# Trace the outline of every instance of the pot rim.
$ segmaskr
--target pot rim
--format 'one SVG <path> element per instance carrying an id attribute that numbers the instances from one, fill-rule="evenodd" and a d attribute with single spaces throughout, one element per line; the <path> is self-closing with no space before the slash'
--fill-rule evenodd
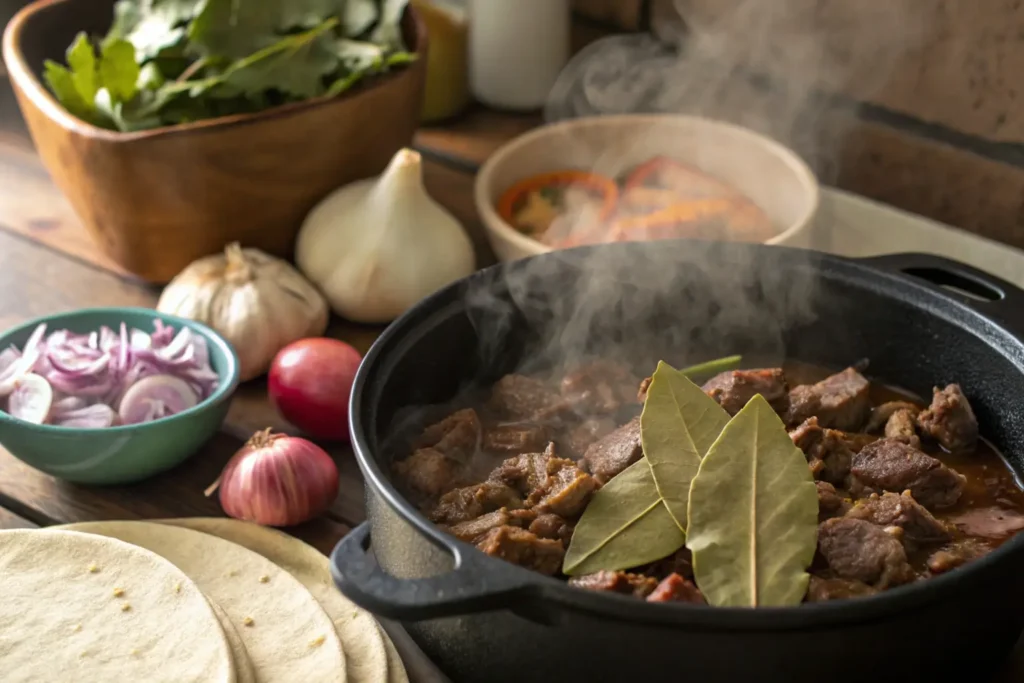
<path id="1" fill-rule="evenodd" d="M 401 494 L 373 455 L 363 423 L 369 413 L 365 405 L 376 399 L 366 391 L 381 369 L 383 359 L 396 352 L 395 344 L 453 305 L 452 297 L 474 280 L 490 281 L 495 273 L 526 261 L 555 258 L 559 253 L 632 248 L 651 243 L 614 243 L 588 246 L 537 255 L 516 262 L 496 264 L 453 283 L 427 297 L 390 324 L 366 353 L 354 380 L 350 401 L 349 422 L 351 443 L 360 468 L 372 492 L 436 546 L 458 555 L 471 555 L 474 565 L 506 573 L 524 587 L 506 607 L 522 606 L 524 600 L 539 599 L 575 611 L 618 620 L 696 628 L 707 631 L 773 631 L 847 625 L 878 620 L 894 612 L 910 610 L 968 588 L 970 584 L 985 580 L 993 567 L 1024 550 L 1024 533 L 1019 533 L 982 558 L 944 574 L 883 591 L 875 595 L 853 599 L 808 603 L 790 607 L 718 607 L 685 603 L 665 604 L 648 603 L 628 596 L 583 590 L 489 555 L 443 532 Z M 899 288 L 940 305 L 929 307 L 929 314 L 951 320 L 950 311 L 985 322 L 989 339 L 996 334 L 1019 346 L 1018 357 L 1008 358 L 1024 376 L 1024 340 L 980 306 L 904 274 L 871 264 L 873 260 L 885 263 L 891 259 L 953 266 L 995 282 L 1014 299 L 1024 300 L 1024 291 L 958 262 L 925 254 L 911 254 L 855 259 L 781 246 L 758 244 L 732 244 L 726 248 L 780 254 L 789 253 L 820 269 L 826 267 L 878 287 Z M 698 240 L 671 240 L 692 245 Z"/>

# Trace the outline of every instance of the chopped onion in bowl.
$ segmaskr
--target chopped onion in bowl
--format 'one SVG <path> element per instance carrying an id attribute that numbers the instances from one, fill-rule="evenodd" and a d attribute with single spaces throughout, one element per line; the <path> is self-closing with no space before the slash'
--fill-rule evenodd
<path id="1" fill-rule="evenodd" d="M 106 326 L 85 335 L 59 329 L 46 336 L 46 324 L 38 325 L 21 351 L 13 346 L 0 351 L 0 408 L 17 418 L 36 423 L 79 428 L 98 428 L 151 421 L 179 413 L 208 398 L 217 388 L 220 379 L 211 367 L 206 340 L 185 326 L 178 330 L 156 319 L 151 333 L 121 325 L 116 331 Z"/>

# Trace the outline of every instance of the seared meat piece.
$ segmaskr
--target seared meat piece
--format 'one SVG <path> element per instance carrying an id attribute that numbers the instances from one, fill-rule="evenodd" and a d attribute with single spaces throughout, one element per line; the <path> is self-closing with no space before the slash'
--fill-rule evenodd
<path id="1" fill-rule="evenodd" d="M 489 479 L 493 481 L 498 481 L 514 488 L 525 497 L 542 485 L 551 472 L 550 467 L 552 460 L 561 461 L 555 454 L 554 448 L 550 443 L 543 453 L 532 453 L 522 454 L 505 460 L 490 474 Z"/>
<path id="2" fill-rule="evenodd" d="M 916 435 L 915 416 L 916 413 L 909 410 L 898 410 L 891 415 L 885 426 L 884 433 L 886 437 L 902 441 L 915 448 L 920 448 L 920 438 Z"/>
<path id="3" fill-rule="evenodd" d="M 579 468 L 572 461 L 563 459 L 552 459 L 548 468 L 550 473 L 544 482 L 531 493 L 526 504 L 540 514 L 551 513 L 567 518 L 575 518 L 582 513 L 592 495 L 600 486 L 597 480 Z"/>
<path id="4" fill-rule="evenodd" d="M 928 558 L 927 565 L 931 574 L 941 574 L 981 557 L 991 551 L 991 547 L 977 539 L 963 539 L 950 544 L 935 552 Z"/>
<path id="5" fill-rule="evenodd" d="M 571 455 L 581 459 L 592 444 L 615 430 L 617 424 L 606 418 L 596 418 L 583 421 L 571 430 L 565 444 L 566 448 Z"/>
<path id="6" fill-rule="evenodd" d="M 641 382 L 638 388 L 637 395 L 637 401 L 640 403 L 645 403 L 647 396 L 648 390 L 653 378 L 651 377 L 645 377 Z"/>
<path id="7" fill-rule="evenodd" d="M 911 412 L 914 417 L 921 411 L 916 405 L 905 401 L 890 401 L 882 404 L 874 408 L 871 413 L 864 431 L 868 433 L 876 433 L 883 430 L 886 424 L 894 413 L 905 410 Z"/>
<path id="8" fill-rule="evenodd" d="M 434 448 L 421 448 L 404 460 L 394 463 L 393 470 L 398 478 L 403 481 L 407 488 L 430 497 L 439 496 L 453 486 L 463 470 L 462 462 L 448 456 Z"/>
<path id="9" fill-rule="evenodd" d="M 842 432 L 835 430 L 821 428 L 816 417 L 811 417 L 789 433 L 795 445 L 805 453 L 816 479 L 820 479 L 836 485 L 843 486 L 850 471 L 850 466 L 853 454 L 849 448 Z"/>
<path id="10" fill-rule="evenodd" d="M 636 569 L 635 571 L 662 579 L 673 573 L 677 573 L 690 580 L 694 577 L 692 565 L 692 554 L 689 549 L 682 547 L 670 556 Z"/>
<path id="11" fill-rule="evenodd" d="M 706 604 L 706 600 L 695 584 L 677 573 L 672 573 L 660 582 L 655 590 L 645 599 L 649 602 L 684 602 L 698 604 Z"/>
<path id="12" fill-rule="evenodd" d="M 872 494 L 867 498 L 857 500 L 845 516 L 851 518 L 862 519 L 882 527 L 899 527 L 903 529 L 904 541 L 916 544 L 941 543 L 950 539 L 950 529 L 915 500 L 908 491 L 901 494 L 886 492 L 881 495 Z"/>
<path id="13" fill-rule="evenodd" d="M 703 391 L 716 401 L 731 415 L 738 413 L 754 395 L 761 394 L 777 412 L 785 412 L 788 406 L 788 385 L 782 370 L 778 368 L 727 371 L 717 375 L 706 382 L 702 387 Z"/>
<path id="14" fill-rule="evenodd" d="M 605 483 L 642 457 L 642 447 L 640 429 L 640 418 L 637 417 L 594 443 L 587 449 L 584 459 L 589 470 L 600 483 Z"/>
<path id="15" fill-rule="evenodd" d="M 819 522 L 832 517 L 842 516 L 850 508 L 850 504 L 838 493 L 833 485 L 824 481 L 816 481 L 819 509 Z"/>
<path id="16" fill-rule="evenodd" d="M 570 460 L 556 457 L 551 446 L 543 453 L 525 454 L 507 459 L 491 473 L 490 480 L 510 486 L 527 498 L 526 507 L 535 508 L 538 513 L 553 513 L 568 518 L 573 518 L 582 512 L 594 491 L 599 487 L 599 483 Z"/>
<path id="17" fill-rule="evenodd" d="M 456 524 L 446 529 L 450 534 L 466 542 L 474 542 L 492 529 L 507 525 L 522 527 L 521 520 L 512 517 L 506 508 L 501 509 L 482 515 L 477 518 Z"/>
<path id="18" fill-rule="evenodd" d="M 549 513 L 544 513 L 537 516 L 528 527 L 531 532 L 542 538 L 546 538 L 560 540 L 567 544 L 571 539 L 574 527 L 563 518 L 555 514 Z"/>
<path id="19" fill-rule="evenodd" d="M 516 374 L 510 374 L 503 377 L 493 386 L 488 406 L 508 421 L 543 421 L 572 411 L 565 400 L 545 382 L 535 378 Z"/>
<path id="20" fill-rule="evenodd" d="M 821 426 L 848 431 L 855 431 L 864 423 L 870 409 L 869 392 L 869 382 L 862 374 L 852 367 L 814 384 L 797 386 L 789 394 L 789 407 L 786 418 L 787 424 L 796 425 L 813 416 L 817 417 Z"/>
<path id="21" fill-rule="evenodd" d="M 818 550 L 834 574 L 840 578 L 857 580 L 880 589 L 914 580 L 914 573 L 908 562 L 903 546 L 897 539 L 879 527 L 863 520 L 844 517 L 829 519 L 819 525 L 818 540 Z"/>
<path id="22" fill-rule="evenodd" d="M 620 407 L 633 401 L 633 388 L 636 383 L 636 377 L 624 366 L 616 362 L 605 360 L 598 360 L 583 365 L 565 376 L 561 383 L 561 394 L 580 415 L 603 415 L 615 413 Z"/>
<path id="23" fill-rule="evenodd" d="M 989 507 L 969 510 L 950 518 L 950 522 L 968 535 L 993 539 L 1005 539 L 1024 528 L 1024 515 L 1014 511 L 998 507 Z"/>
<path id="24" fill-rule="evenodd" d="M 823 578 L 812 575 L 809 584 L 807 598 L 807 602 L 818 602 L 841 599 L 846 599 L 875 594 L 877 590 L 862 582 L 854 580 L 837 578 Z"/>
<path id="25" fill-rule="evenodd" d="M 453 525 L 471 520 L 504 507 L 510 510 L 523 507 L 523 501 L 515 490 L 503 484 L 495 482 L 483 482 L 483 483 L 452 490 L 442 496 L 430 516 L 433 521 L 440 524 Z"/>
<path id="26" fill-rule="evenodd" d="M 569 579 L 569 585 L 588 590 L 619 593 L 644 598 L 653 592 L 658 585 L 657 580 L 643 575 L 617 571 L 602 571 Z"/>
<path id="27" fill-rule="evenodd" d="M 542 425 L 512 425 L 500 425 L 489 428 L 483 433 L 482 446 L 483 450 L 495 453 L 519 453 L 536 452 L 542 450 L 549 441 L 548 429 Z"/>
<path id="28" fill-rule="evenodd" d="M 417 442 L 418 448 L 431 447 L 450 457 L 466 463 L 476 450 L 481 434 L 481 425 L 476 412 L 472 409 L 463 409 L 451 414 L 442 420 L 426 428 Z"/>
<path id="29" fill-rule="evenodd" d="M 539 538 L 529 531 L 513 526 L 503 526 L 490 530 L 475 543 L 476 547 L 487 554 L 550 576 L 560 571 L 565 551 L 560 541 Z"/>
<path id="30" fill-rule="evenodd" d="M 932 404 L 918 416 L 918 424 L 922 431 L 937 441 L 949 451 L 963 451 L 972 449 L 978 440 L 978 423 L 972 408 L 958 384 L 951 384 L 943 389 L 934 388 Z"/>
<path id="31" fill-rule="evenodd" d="M 964 476 L 946 466 L 936 459 L 900 441 L 886 437 L 867 446 L 854 456 L 851 470 L 854 482 L 851 488 L 855 494 L 868 493 L 872 490 L 899 492 L 909 490 L 915 500 L 931 510 L 952 506 L 960 498 L 966 480 Z"/>

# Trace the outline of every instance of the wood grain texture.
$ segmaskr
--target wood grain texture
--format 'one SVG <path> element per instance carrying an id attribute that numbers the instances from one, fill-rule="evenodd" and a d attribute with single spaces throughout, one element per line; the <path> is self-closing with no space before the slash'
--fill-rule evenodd
<path id="1" fill-rule="evenodd" d="M 412 11 L 407 16 L 407 41 L 424 58 L 341 97 L 290 104 L 261 112 L 135 133 L 119 133 L 95 128 L 69 115 L 50 95 L 35 74 L 45 58 L 59 59 L 78 30 L 100 32 L 109 22 L 111 2 L 97 4 L 92 0 L 53 0 L 15 18 L 5 39 L 5 59 L 17 97 L 41 158 L 104 254 L 129 272 L 152 282 L 165 282 L 193 260 L 236 240 L 280 256 L 289 256 L 302 219 L 321 198 L 340 185 L 381 172 L 398 149 L 409 144 L 416 128 L 425 73 L 426 32 Z"/>

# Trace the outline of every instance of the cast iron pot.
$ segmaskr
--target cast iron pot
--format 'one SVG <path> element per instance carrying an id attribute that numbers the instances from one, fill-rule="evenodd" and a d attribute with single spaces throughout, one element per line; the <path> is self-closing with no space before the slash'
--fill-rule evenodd
<path id="1" fill-rule="evenodd" d="M 923 255 L 897 255 L 857 261 L 777 247 L 679 242 L 610 245 L 549 254 L 488 269 L 432 295 L 393 324 L 366 355 L 353 387 L 350 420 L 353 446 L 367 483 L 368 520 L 340 542 L 331 556 L 335 583 L 348 598 L 380 616 L 401 620 L 426 654 L 457 682 L 587 681 L 816 682 L 988 680 L 1005 659 L 1024 627 L 1024 534 L 962 569 L 867 598 L 786 608 L 741 609 L 647 603 L 626 597 L 585 591 L 488 556 L 438 530 L 393 485 L 391 460 L 407 455 L 406 428 L 445 413 L 421 407 L 448 401 L 471 386 L 487 386 L 507 371 L 588 352 L 609 353 L 653 366 L 658 357 L 678 366 L 738 352 L 769 363 L 787 357 L 839 368 L 868 357 L 870 377 L 928 396 L 933 385 L 959 382 L 973 403 L 983 434 L 1001 449 L 1018 472 L 1024 471 L 1024 291 L 958 263 Z"/>

